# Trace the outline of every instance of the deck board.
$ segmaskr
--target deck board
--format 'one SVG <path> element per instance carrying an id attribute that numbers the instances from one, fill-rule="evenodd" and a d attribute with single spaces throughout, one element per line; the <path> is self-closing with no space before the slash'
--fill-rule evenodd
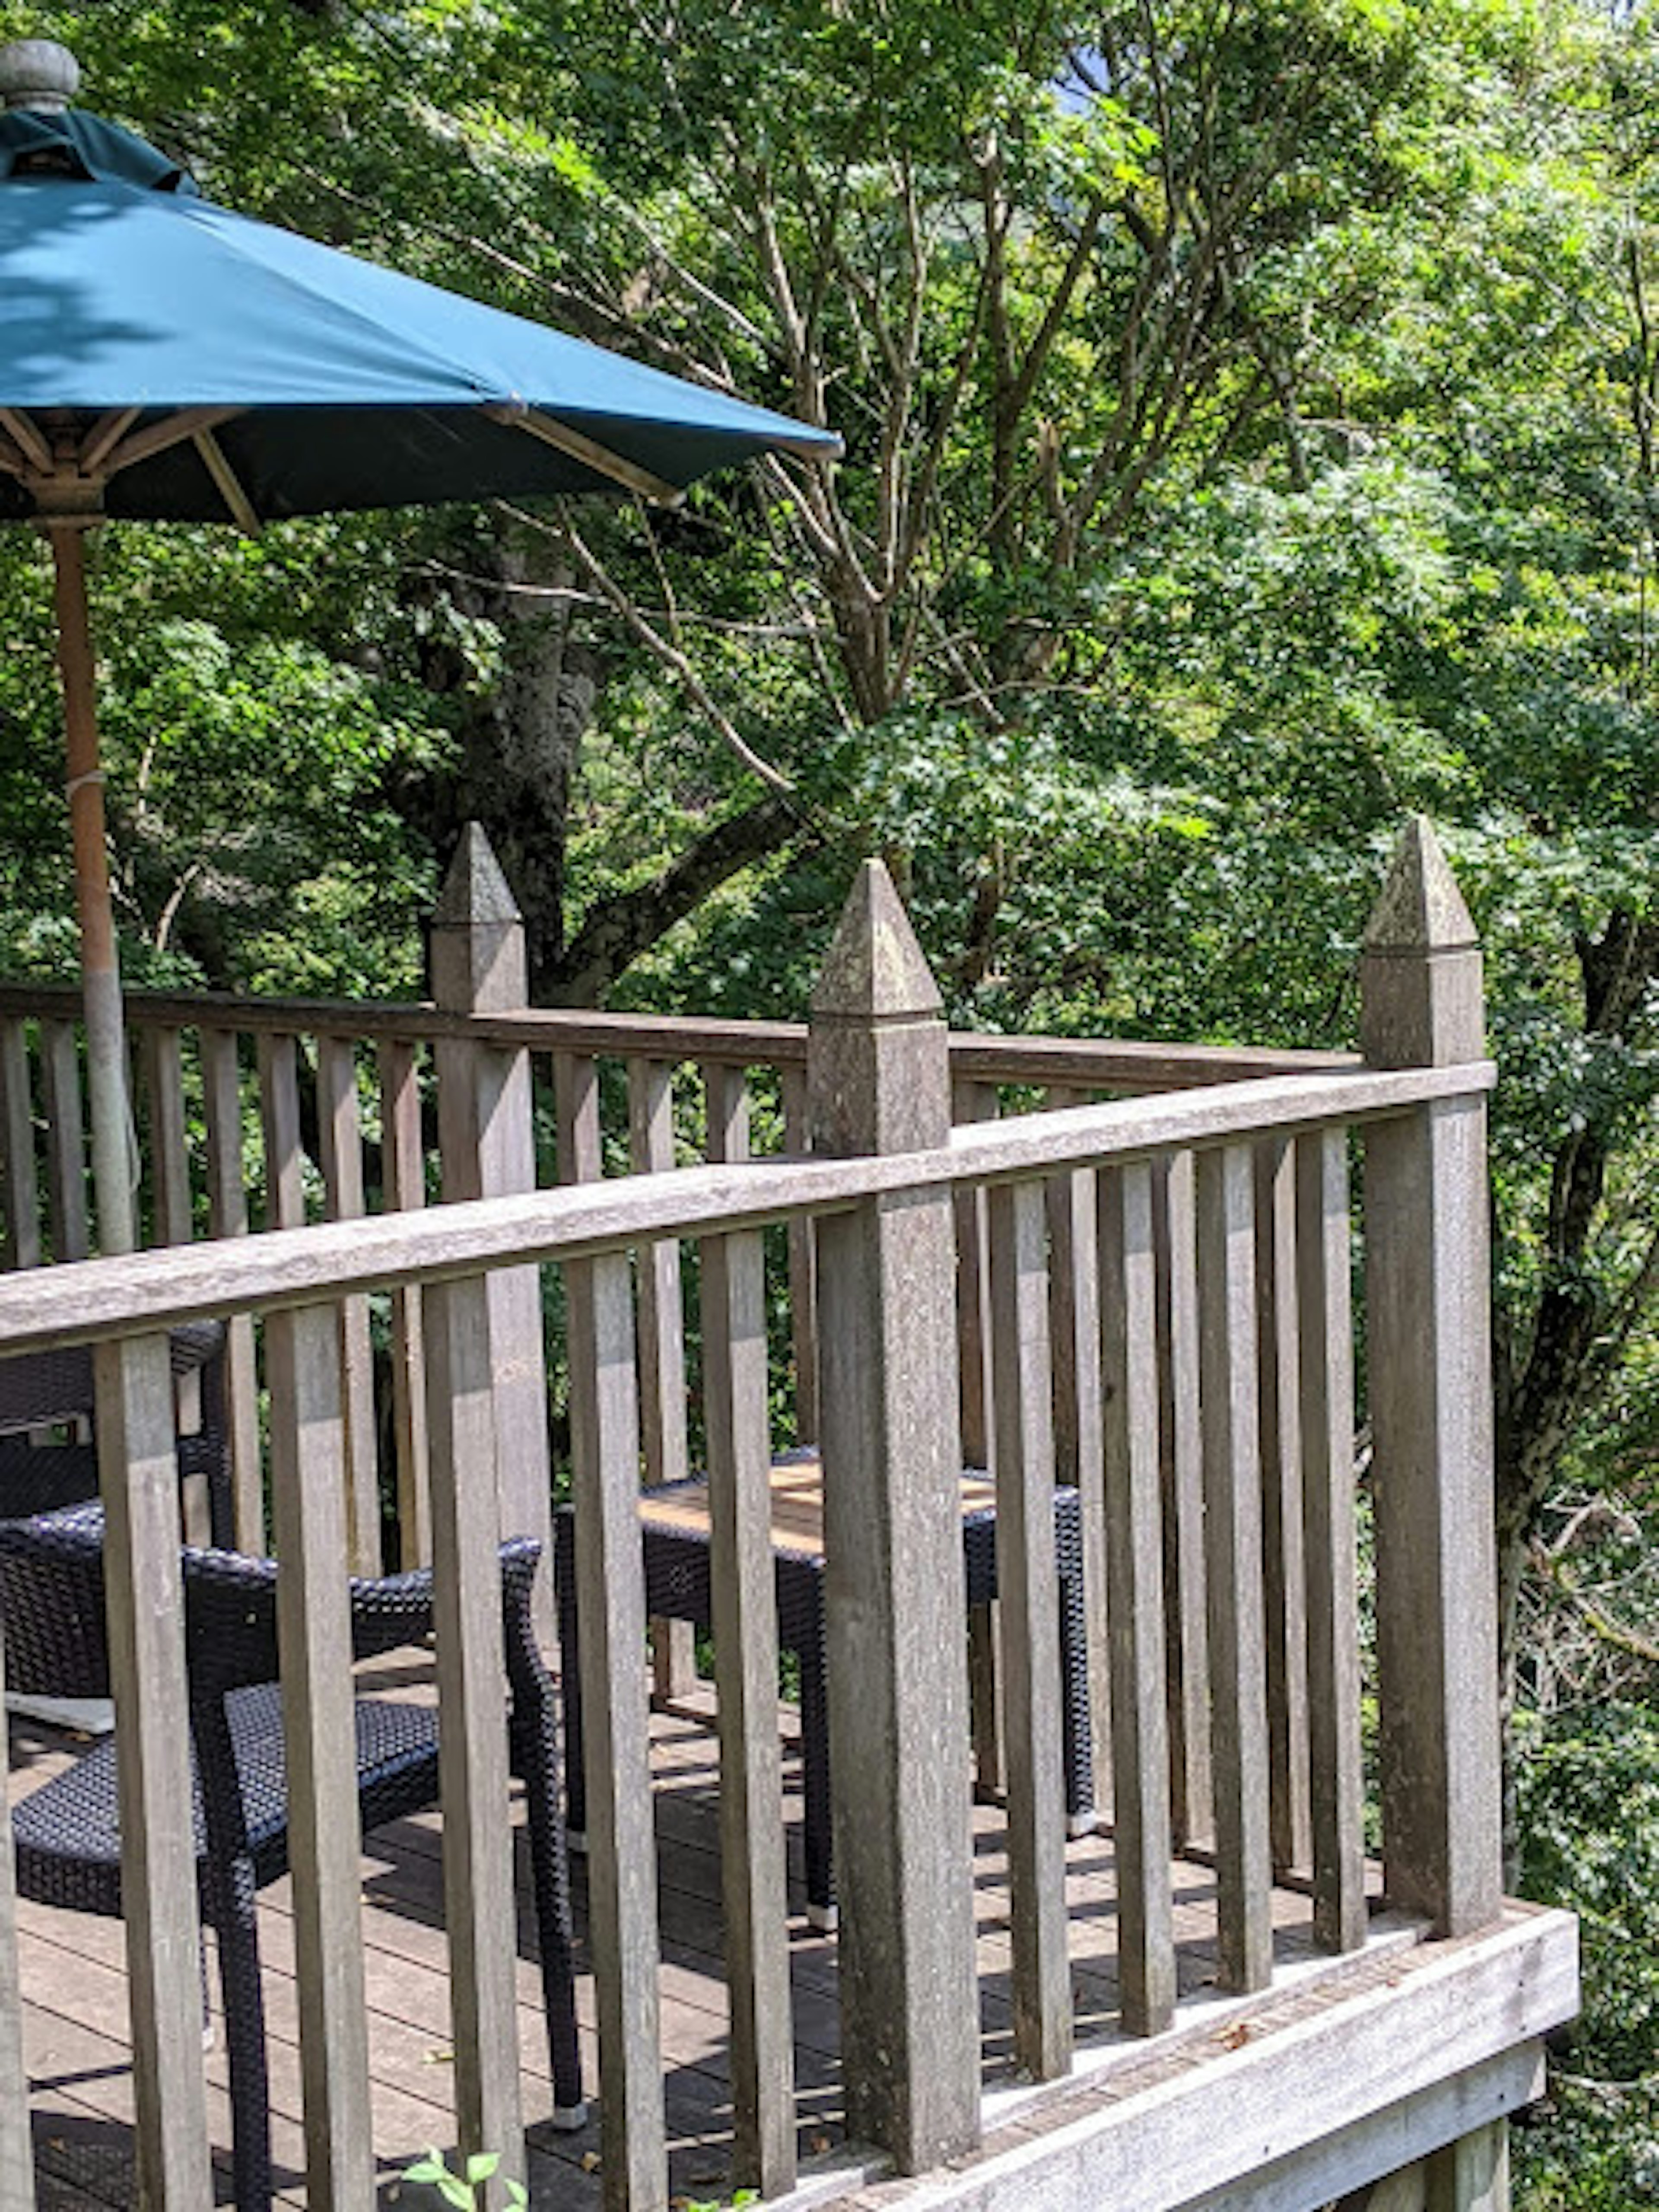
<path id="1" fill-rule="evenodd" d="M 672 2194 L 702 2198 L 729 2192 L 730 2123 L 717 1838 L 718 1759 L 706 1697 L 653 1719 L 659 1892 L 663 2046 Z M 20 1938 L 40 2212 L 99 2212 L 132 2203 L 132 2087 L 120 1925 L 21 1902 Z M 398 2189 L 397 2176 L 425 2147 L 453 2141 L 446 1940 L 442 1932 L 440 1822 L 434 1814 L 391 1825 L 369 1839 L 363 1858 L 363 1920 L 377 2159 L 385 2203 L 413 2207 L 428 2192 Z M 785 1761 L 798 2120 L 803 2159 L 832 2149 L 842 2141 L 835 1942 L 805 1924 L 797 1757 Z M 531 2134 L 533 2203 L 549 2212 L 598 2212 L 597 2124 L 570 2136 L 548 2126 L 551 2090 L 520 1831 L 518 1993 L 525 2113 Z M 304 2206 L 294 1925 L 286 1881 L 261 1893 L 260 1915 L 270 2056 L 273 2144 L 282 2203 Z M 1073 1979 L 1079 2043 L 1115 2039 L 1115 1909 L 1110 1839 L 1092 1834 L 1067 1845 Z M 975 1887 L 986 2087 L 1012 2081 L 1008 1898 L 1000 1811 L 976 1805 Z M 1208 1869 L 1183 1862 L 1175 1871 L 1179 1988 L 1184 1998 L 1212 1988 L 1217 1974 L 1215 1885 Z M 21 1796 L 76 1754 L 68 1738 L 15 1721 L 10 1727 L 11 1789 Z M 574 1861 L 584 2065 L 591 2094 L 597 2074 L 591 1973 L 586 1954 L 586 1872 Z M 1285 1964 L 1311 1954 L 1311 1907 L 1305 1894 L 1275 1891 L 1276 1955 Z M 205 2059 L 221 2201 L 229 2201 L 228 2110 L 222 2042 Z M 403 1662 L 378 1678 L 399 1695 L 422 1694 L 422 1668 Z"/>

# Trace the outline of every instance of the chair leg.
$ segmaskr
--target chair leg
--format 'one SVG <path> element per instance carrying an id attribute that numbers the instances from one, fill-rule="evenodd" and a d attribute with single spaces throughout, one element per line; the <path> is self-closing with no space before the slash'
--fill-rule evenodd
<path id="1" fill-rule="evenodd" d="M 232 2102 L 234 2199 L 239 2212 L 267 2212 L 273 2198 L 267 2055 L 255 1910 L 255 1885 L 252 1861 L 243 1857 L 229 1867 L 210 1874 L 206 1886 L 208 1915 L 217 1940 Z"/>
<path id="2" fill-rule="evenodd" d="M 1065 1781 L 1068 1830 L 1074 1837 L 1091 1832 L 1095 1825 L 1096 1806 L 1093 1767 L 1091 1716 L 1089 1692 L 1086 1613 L 1084 1587 L 1080 1574 L 1062 1577 L 1059 1588 Z"/>
<path id="3" fill-rule="evenodd" d="M 550 1702 L 524 1723 L 515 1719 L 513 1729 L 514 1765 L 526 1783 L 529 1837 L 544 2010 L 554 2087 L 553 2126 L 573 2131 L 586 2124 L 575 2006 L 573 1931 L 563 1824 L 558 1804 L 559 1767 L 556 1721 Z"/>
<path id="4" fill-rule="evenodd" d="M 821 1628 L 817 1637 L 805 1639 L 799 1655 L 800 1669 L 800 1721 L 803 1767 L 804 1835 L 808 1919 L 815 1928 L 833 1930 L 838 1920 L 833 1874 L 829 1732 L 825 1660 Z"/>
<path id="5" fill-rule="evenodd" d="M 581 1704 L 579 1632 L 573 1516 L 567 1510 L 554 1516 L 553 1562 L 560 1656 L 560 1692 L 563 1723 L 564 1772 L 567 1798 L 566 1840 L 569 1849 L 586 1850 L 586 1802 L 585 1748 Z"/>

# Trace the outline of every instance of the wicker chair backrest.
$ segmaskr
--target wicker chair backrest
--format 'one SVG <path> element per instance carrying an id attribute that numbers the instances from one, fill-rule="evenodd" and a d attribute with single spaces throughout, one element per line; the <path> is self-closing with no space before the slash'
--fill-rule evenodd
<path id="1" fill-rule="evenodd" d="M 72 1698 L 107 1697 L 110 1691 L 105 1609 L 102 1512 L 94 1505 L 82 1512 L 0 1522 L 0 1629 L 4 1632 L 7 1687 L 23 1694 Z M 276 1681 L 280 1674 L 276 1611 L 277 1563 L 227 1553 L 185 1548 L 182 1556 L 192 1698 L 218 1699 L 236 1689 Z M 428 1570 L 375 1580 L 354 1579 L 350 1586 L 354 1656 L 362 1660 L 422 1642 L 433 1630 L 432 1578 Z M 501 1546 L 502 1592 L 509 1668 L 515 1680 L 535 1646 L 530 1606 L 540 1547 L 533 1539 L 514 1539 Z"/>
<path id="2" fill-rule="evenodd" d="M 103 1571 L 101 1512 L 94 1507 L 85 1513 L 0 1522 L 0 1630 L 3 1631 L 7 1688 L 21 1694 L 76 1698 L 106 1698 L 110 1693 Z"/>

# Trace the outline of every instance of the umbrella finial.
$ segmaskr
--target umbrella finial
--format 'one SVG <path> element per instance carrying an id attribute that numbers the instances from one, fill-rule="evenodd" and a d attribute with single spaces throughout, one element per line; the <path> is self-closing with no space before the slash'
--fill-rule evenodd
<path id="1" fill-rule="evenodd" d="M 24 109 L 49 113 L 61 112 L 70 105 L 80 84 L 80 68 L 74 56 L 66 47 L 53 40 L 25 39 L 0 46 L 0 98 L 7 109 Z"/>

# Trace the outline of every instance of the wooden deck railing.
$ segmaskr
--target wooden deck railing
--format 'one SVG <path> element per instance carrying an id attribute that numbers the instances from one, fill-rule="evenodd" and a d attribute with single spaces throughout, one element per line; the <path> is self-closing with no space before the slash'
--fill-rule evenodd
<path id="1" fill-rule="evenodd" d="M 963 1054 L 888 884 L 866 872 L 827 963 L 803 1060 L 792 1034 L 769 1032 L 798 1140 L 787 1153 L 750 1158 L 753 1033 L 693 1024 L 707 1096 L 705 1165 L 668 1169 L 670 1034 L 593 1018 L 486 1014 L 453 1026 L 427 1011 L 313 1015 L 324 1191 L 308 1194 L 299 1158 L 296 1015 L 173 1002 L 149 1052 L 152 1131 L 177 1143 L 178 1035 L 189 1021 L 222 1153 L 240 1134 L 236 1031 L 258 1032 L 269 1233 L 33 1269 L 0 1280 L 0 1353 L 97 1344 L 125 1830 L 137 2121 L 146 2202 L 210 2203 L 167 1329 L 214 1313 L 261 1327 L 283 1579 L 289 1771 L 317 1785 L 295 1794 L 293 1840 L 311 2203 L 366 2205 L 372 2197 L 361 1928 L 345 1784 L 352 1684 L 316 1656 L 343 1648 L 353 1430 L 367 1299 L 389 1297 L 404 1336 L 402 1435 L 424 1425 L 447 1820 L 457 2106 L 465 2148 L 521 2168 L 500 1734 L 466 1723 L 480 1681 L 500 1680 L 499 1611 L 480 1562 L 501 1528 L 546 1510 L 514 1477 L 529 1307 L 504 1287 L 556 1266 L 562 1285 L 580 1584 L 605 2185 L 614 2212 L 661 2212 L 667 2200 L 638 1486 L 683 1461 L 669 1272 L 656 1255 L 700 1250 L 703 1456 L 711 1480 L 737 2179 L 775 2197 L 795 2171 L 767 1470 L 776 1442 L 769 1399 L 763 1232 L 814 1249 L 830 1703 L 848 2126 L 911 2172 L 973 2144 L 981 2122 L 957 1474 L 963 1462 L 957 1231 L 974 1227 L 999 1538 L 1014 2017 L 1021 2063 L 1052 2079 L 1072 2061 L 1049 1492 L 1074 1471 L 1099 1522 L 1123 2028 L 1156 2035 L 1176 2014 L 1171 1859 L 1178 1849 L 1213 1862 L 1224 1988 L 1265 1988 L 1275 1872 L 1307 1882 L 1319 1942 L 1334 1954 L 1365 1940 L 1348 1153 L 1363 1143 L 1369 1416 L 1374 1437 L 1381 1817 L 1389 1898 L 1439 1933 L 1486 1926 L 1499 1911 L 1479 955 L 1443 928 L 1437 856 L 1408 846 L 1375 922 L 1365 966 L 1366 1061 L 1241 1068 L 1150 1091 L 1073 1060 L 1067 1089 L 1142 1095 L 951 1124 Z M 385 1188 L 416 1197 L 413 1055 L 443 1051 L 440 1113 L 467 1118 L 473 1192 L 451 1204 L 363 1213 L 356 1039 L 371 1036 L 384 1073 Z M 563 1188 L 528 1182 L 521 1126 L 511 1153 L 498 1116 L 524 1081 L 524 1055 L 555 1052 L 557 1162 Z M 606 1176 L 597 1066 L 618 1042 L 629 1067 L 630 1162 L 649 1172 Z M 0 1000 L 14 1111 L 24 1027 L 57 1018 Z M 0 2178 L 24 2171 L 27 2119 L 0 2100 Z M 0 2064 L 16 1985 L 0 1881 Z"/>
<path id="2" fill-rule="evenodd" d="M 486 842 L 469 832 L 447 881 L 431 930 L 434 1002 L 404 1005 L 131 993 L 142 1239 L 159 1247 L 571 1182 L 763 1152 L 809 1152 L 806 1024 L 529 1009 L 520 921 Z M 77 995 L 71 988 L 0 984 L 0 1270 L 86 1256 L 97 1244 L 80 1071 Z M 345 1387 L 347 1541 L 358 1571 L 431 1560 L 420 1291 L 413 1288 L 343 1300 L 338 1316 Z M 950 1038 L 951 1115 L 958 1121 L 1355 1065 L 1354 1055 L 963 1033 Z M 1082 1486 L 1085 1567 L 1096 1588 L 1104 1582 L 1093 1179 L 1077 1170 L 1054 1177 L 1048 1194 L 1054 1450 L 1060 1478 Z M 648 1485 L 687 1474 L 702 1429 L 690 1247 L 665 1237 L 639 1255 L 637 1296 L 642 1466 Z M 521 1529 L 546 1538 L 550 1475 L 548 1375 L 568 1368 L 560 1313 L 545 1316 L 534 1278 L 503 1273 L 491 1286 L 501 1420 Z M 981 1197 L 957 1200 L 958 1338 L 963 1458 L 990 1464 L 988 1218 Z M 771 1304 L 787 1316 L 788 1352 L 772 1364 L 798 1442 L 819 1433 L 814 1249 L 804 1217 L 794 1218 L 767 1259 Z M 243 1316 L 232 1322 L 226 1381 L 239 1543 L 266 1549 L 270 1439 L 259 1421 L 260 1321 Z M 1002 1755 L 991 1668 L 992 1624 L 975 1620 L 974 1701 L 980 1776 L 994 1790 Z M 659 1691 L 684 1690 L 690 1675 L 690 1630 L 665 1623 L 656 1632 Z M 1207 1803 L 1203 1749 L 1194 1729 L 1177 1728 L 1197 1826 Z M 1203 1674 L 1204 1629 L 1194 1613 L 1174 1653 L 1180 1681 Z M 1091 1623 L 1092 1673 L 1103 1765 L 1107 1703 L 1103 1627 Z M 1290 1577 L 1274 1619 L 1295 1617 L 1297 1516 L 1283 1523 Z M 1158 1182 L 1158 1219 L 1191 1203 L 1180 1169 Z M 1275 1673 L 1275 1720 L 1300 1702 L 1294 1661 Z M 1291 1802 L 1299 1766 L 1287 1737 L 1280 1744 Z"/>

